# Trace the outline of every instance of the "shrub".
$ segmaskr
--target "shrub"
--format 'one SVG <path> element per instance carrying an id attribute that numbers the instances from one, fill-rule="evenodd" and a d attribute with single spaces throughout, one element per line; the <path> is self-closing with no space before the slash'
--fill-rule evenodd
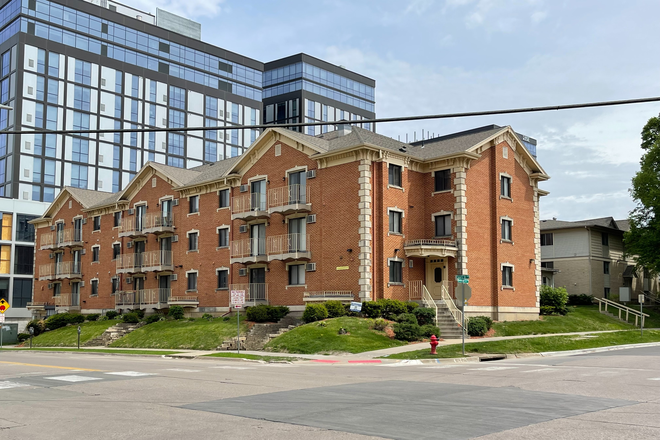
<path id="1" fill-rule="evenodd" d="M 247 308 L 246 311 L 247 320 L 250 321 L 259 323 L 263 322 L 267 322 L 269 319 L 268 313 L 267 306 L 262 304 L 263 305 L 252 306 Z"/>
<path id="2" fill-rule="evenodd" d="M 420 327 L 421 335 L 422 337 L 429 338 L 433 335 L 437 336 L 435 337 L 440 337 L 440 328 L 431 324 L 427 324 Z"/>
<path id="3" fill-rule="evenodd" d="M 581 294 L 577 295 L 569 295 L 567 305 L 575 306 L 576 305 L 591 305 L 593 302 L 594 297 L 591 295 L 584 294 Z"/>
<path id="4" fill-rule="evenodd" d="M 488 329 L 486 321 L 481 318 L 483 317 L 473 317 L 468 320 L 467 330 L 468 336 L 483 336 L 487 333 Z"/>
<path id="5" fill-rule="evenodd" d="M 302 319 L 305 323 L 308 323 L 322 320 L 328 318 L 328 312 L 323 304 L 307 304 L 307 305 L 303 314 Z"/>
<path id="6" fill-rule="evenodd" d="M 335 318 L 340 317 L 345 315 L 345 310 L 344 306 L 340 301 L 336 300 L 332 300 L 324 303 L 325 306 L 328 312 L 328 318 Z"/>
<path id="7" fill-rule="evenodd" d="M 74 315 L 67 313 L 61 313 L 52 315 L 45 320 L 45 328 L 53 330 L 63 327 L 69 324 L 79 323 L 78 319 L 82 318 L 82 322 L 84 322 L 84 317 L 81 315 Z"/>
<path id="8" fill-rule="evenodd" d="M 399 323 L 403 323 L 416 324 L 418 325 L 418 321 L 414 314 L 408 313 L 402 313 L 396 317 L 396 321 Z"/>
<path id="9" fill-rule="evenodd" d="M 405 304 L 407 308 L 407 313 L 413 313 L 415 309 L 416 309 L 420 306 L 419 305 L 417 302 L 411 301 L 409 301 L 405 303 Z"/>
<path id="10" fill-rule="evenodd" d="M 268 319 L 273 322 L 276 322 L 288 315 L 290 311 L 289 307 L 283 306 L 266 306 L 268 313 Z"/>
<path id="11" fill-rule="evenodd" d="M 44 320 L 32 319 L 34 320 L 29 321 L 26 326 L 26 329 L 29 333 L 29 328 L 32 327 L 34 332 L 34 336 L 37 336 L 45 331 L 45 324 Z"/>
<path id="12" fill-rule="evenodd" d="M 554 312 L 554 307 L 550 306 L 540 306 L 540 315 L 552 315 Z"/>
<path id="13" fill-rule="evenodd" d="M 29 339 L 31 335 L 28 333 L 19 333 L 17 336 L 18 342 L 23 342 Z"/>
<path id="14" fill-rule="evenodd" d="M 382 317 L 382 304 L 374 301 L 367 301 L 362 303 L 362 312 L 367 318 L 371 318 L 373 319 Z"/>
<path id="15" fill-rule="evenodd" d="M 225 316 L 221 319 L 223 319 L 223 322 L 227 322 L 232 318 L 229 316 Z"/>
<path id="16" fill-rule="evenodd" d="M 174 305 L 169 308 L 168 315 L 172 318 L 176 320 L 182 319 L 184 316 L 184 311 L 183 307 L 175 305 Z"/>
<path id="17" fill-rule="evenodd" d="M 382 305 L 382 317 L 386 319 L 394 320 L 396 316 L 397 316 L 403 313 L 407 313 L 407 308 L 406 304 L 402 301 L 389 299 L 381 299 L 376 301 Z"/>
<path id="18" fill-rule="evenodd" d="M 84 315 L 76 314 L 70 314 L 69 323 L 72 324 L 81 324 L 85 322 L 85 317 Z"/>
<path id="19" fill-rule="evenodd" d="M 132 310 L 131 313 L 136 313 L 140 320 L 144 319 L 145 313 L 145 311 L 141 309 L 134 309 L 136 310 Z"/>
<path id="20" fill-rule="evenodd" d="M 96 321 L 99 319 L 100 315 L 101 314 L 88 314 L 90 315 L 86 315 L 86 320 L 91 322 L 92 321 Z"/>
<path id="21" fill-rule="evenodd" d="M 350 310 L 351 303 L 347 304 L 343 304 L 344 310 L 344 316 L 355 317 L 356 317 L 360 316 L 361 312 L 354 312 Z"/>
<path id="22" fill-rule="evenodd" d="M 413 312 L 417 320 L 420 325 L 425 325 L 434 324 L 436 314 L 434 309 L 422 307 L 417 307 Z"/>
<path id="23" fill-rule="evenodd" d="M 374 330 L 383 331 L 389 324 L 389 322 L 382 318 L 379 318 L 375 319 L 372 327 Z"/>
<path id="24" fill-rule="evenodd" d="M 565 315 L 568 311 L 566 306 L 568 301 L 568 295 L 566 289 L 562 287 L 554 288 L 542 284 L 540 294 L 540 307 L 547 306 L 553 308 L 553 314 L 558 314 Z"/>
<path id="25" fill-rule="evenodd" d="M 123 315 L 122 316 L 122 321 L 125 323 L 135 323 L 135 324 L 140 322 L 140 319 L 138 314 L 134 312 L 130 312 Z"/>
<path id="26" fill-rule="evenodd" d="M 487 330 L 490 330 L 492 328 L 493 320 L 489 316 L 485 316 L 481 315 L 483 316 L 479 316 L 475 317 L 478 318 L 482 319 L 486 324 L 487 328 Z"/>
<path id="27" fill-rule="evenodd" d="M 213 319 L 213 316 L 211 314 L 205 313 L 202 315 L 202 319 L 211 320 Z"/>
<path id="28" fill-rule="evenodd" d="M 160 321 L 162 317 L 160 314 L 155 314 L 148 316 L 146 319 L 146 324 L 151 324 Z"/>
<path id="29" fill-rule="evenodd" d="M 116 311 L 114 310 L 110 310 L 106 312 L 105 316 L 110 320 L 114 319 L 120 314 Z"/>
<path id="30" fill-rule="evenodd" d="M 415 341 L 420 339 L 421 333 L 421 328 L 418 324 L 402 323 L 394 324 L 393 329 L 395 335 L 395 339 L 405 341 Z"/>

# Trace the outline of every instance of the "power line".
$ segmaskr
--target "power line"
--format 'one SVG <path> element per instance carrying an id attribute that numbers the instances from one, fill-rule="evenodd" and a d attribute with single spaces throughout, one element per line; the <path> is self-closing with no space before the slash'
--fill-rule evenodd
<path id="1" fill-rule="evenodd" d="M 274 127 L 287 128 L 332 125 L 376 123 L 398 122 L 422 120 L 428 120 L 458 118 L 507 114 L 526 113 L 600 107 L 636 104 L 660 101 L 660 97 L 650 97 L 633 99 L 549 106 L 467 112 L 430 115 L 424 115 L 368 119 L 345 121 L 329 121 L 298 123 L 272 124 L 242 125 L 207 127 L 189 127 L 139 128 L 107 129 L 49 130 L 40 129 L 32 130 L 14 130 L 0 131 L 1 134 L 94 134 L 170 132 L 209 131 L 219 130 L 223 131 L 232 130 L 243 130 L 264 129 Z"/>

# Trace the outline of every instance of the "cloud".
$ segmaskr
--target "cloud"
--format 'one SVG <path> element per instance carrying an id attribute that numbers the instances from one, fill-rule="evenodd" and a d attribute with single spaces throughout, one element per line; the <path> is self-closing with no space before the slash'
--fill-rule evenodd
<path id="1" fill-rule="evenodd" d="M 547 16 L 548 15 L 546 11 L 536 11 L 531 14 L 531 18 L 532 22 L 536 24 L 539 23 L 544 20 Z"/>
<path id="2" fill-rule="evenodd" d="M 132 0 L 130 5 L 155 15 L 156 7 L 182 16 L 186 18 L 192 19 L 205 17 L 208 18 L 214 17 L 220 14 L 222 9 L 221 6 L 226 0 L 167 0 L 163 1 L 149 0 Z"/>
<path id="3" fill-rule="evenodd" d="M 434 5 L 435 1 L 433 0 L 411 0 L 407 7 L 406 6 L 405 14 L 413 13 L 418 15 L 422 15 L 425 12 L 432 6 Z"/>

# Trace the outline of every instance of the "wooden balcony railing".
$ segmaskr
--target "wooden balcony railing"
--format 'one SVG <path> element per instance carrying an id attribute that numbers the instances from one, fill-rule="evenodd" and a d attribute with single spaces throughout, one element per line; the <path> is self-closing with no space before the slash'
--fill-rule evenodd
<path id="1" fill-rule="evenodd" d="M 299 257 L 309 257 L 309 234 L 297 234 L 287 234 L 267 237 L 267 241 L 266 252 L 269 257 L 285 257 L 290 254 L 292 258 Z"/>
<path id="2" fill-rule="evenodd" d="M 79 246 L 83 246 L 82 233 L 82 229 L 68 228 L 59 231 L 55 231 L 48 233 L 41 234 L 40 239 L 40 249 L 44 250 L 47 249 L 53 249 L 61 247 Z"/>
<path id="3" fill-rule="evenodd" d="M 171 288 L 159 288 L 155 289 L 149 289 L 115 292 L 115 303 L 116 307 L 140 307 L 150 305 L 163 304 L 163 306 L 167 303 L 171 295 Z"/>
<path id="4" fill-rule="evenodd" d="M 75 278 L 81 276 L 81 266 L 80 262 L 67 261 L 69 262 L 52 263 L 39 266 L 39 280 L 50 279 L 54 279 Z"/>
<path id="5" fill-rule="evenodd" d="M 248 219 L 262 217 L 268 217 L 269 215 L 267 209 L 267 199 L 266 195 L 259 193 L 254 193 L 232 198 L 232 219 Z"/>
<path id="6" fill-rule="evenodd" d="M 270 212 L 276 212 L 284 210 L 309 210 L 310 206 L 305 206 L 311 204 L 311 194 L 309 186 L 297 184 L 271 189 L 268 192 L 268 207 Z"/>
<path id="7" fill-rule="evenodd" d="M 116 269 L 118 273 L 132 273 L 158 271 L 173 270 L 172 251 L 163 251 L 158 250 L 146 252 L 129 254 L 122 254 L 118 256 L 116 263 Z"/>
<path id="8" fill-rule="evenodd" d="M 237 240 L 231 242 L 230 251 L 230 258 L 244 258 L 266 256 L 266 238 L 251 238 L 249 239 Z"/>
<path id="9" fill-rule="evenodd" d="M 63 293 L 53 297 L 53 302 L 56 307 L 80 307 L 80 297 L 79 293 Z"/>

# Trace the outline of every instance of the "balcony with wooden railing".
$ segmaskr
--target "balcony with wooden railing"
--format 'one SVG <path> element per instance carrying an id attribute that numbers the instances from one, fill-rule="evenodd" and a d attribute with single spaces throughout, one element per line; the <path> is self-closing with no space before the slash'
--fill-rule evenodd
<path id="1" fill-rule="evenodd" d="M 270 216 L 268 208 L 266 195 L 259 193 L 254 193 L 232 198 L 232 220 L 238 219 L 248 221 L 261 218 L 269 218 Z"/>
<path id="2" fill-rule="evenodd" d="M 268 283 L 248 283 L 246 284 L 234 284 L 230 285 L 230 290 L 241 290 L 245 292 L 245 301 L 251 303 L 264 302 L 268 303 Z"/>
<path id="3" fill-rule="evenodd" d="M 266 251 L 269 261 L 276 260 L 288 260 L 311 259 L 311 252 L 309 249 L 309 234 L 285 234 L 275 236 L 267 237 L 267 242 Z"/>
<path id="4" fill-rule="evenodd" d="M 146 216 L 138 217 L 140 216 L 135 215 L 128 217 L 122 217 L 121 222 L 119 229 L 119 237 L 130 237 L 130 238 L 143 236 L 146 235 L 144 228 Z"/>
<path id="5" fill-rule="evenodd" d="M 143 228 L 143 232 L 153 234 L 170 233 L 174 232 L 175 226 L 174 218 L 174 214 L 164 215 L 160 213 L 152 213 L 148 214 L 144 217 Z"/>
<path id="6" fill-rule="evenodd" d="M 268 262 L 268 256 L 266 250 L 266 238 L 251 238 L 249 239 L 237 240 L 230 243 L 230 264 L 239 263 L 247 263 Z"/>
<path id="7" fill-rule="evenodd" d="M 456 258 L 458 250 L 457 243 L 455 240 L 447 239 L 418 239 L 416 240 L 409 240 L 405 242 L 404 249 L 406 257 L 451 257 Z"/>
<path id="8" fill-rule="evenodd" d="M 274 213 L 289 214 L 299 212 L 307 212 L 311 211 L 311 194 L 309 186 L 305 185 L 296 184 L 268 190 L 268 213 Z"/>
<path id="9" fill-rule="evenodd" d="M 80 262 L 67 261 L 69 262 L 52 263 L 39 266 L 39 280 L 47 280 L 70 279 L 81 278 L 81 266 Z"/>
<path id="10" fill-rule="evenodd" d="M 115 293 L 115 308 L 142 308 L 149 307 L 158 309 L 167 308 L 171 293 L 171 288 L 158 288 L 156 289 L 146 289 L 140 290 L 120 291 Z"/>
<path id="11" fill-rule="evenodd" d="M 122 254 L 117 257 L 116 264 L 116 272 L 129 274 L 134 273 L 152 272 L 169 271 L 173 270 L 172 251 L 163 251 L 157 250 L 147 252 L 128 254 Z"/>
<path id="12" fill-rule="evenodd" d="M 199 300 L 197 296 L 184 295 L 186 296 L 171 296 L 168 301 L 169 306 L 178 305 L 182 307 L 197 307 L 199 304 Z"/>
<path id="13" fill-rule="evenodd" d="M 63 293 L 53 297 L 53 302 L 56 308 L 66 308 L 70 310 L 80 309 L 80 297 L 79 293 L 74 294 L 72 293 Z"/>
<path id="14" fill-rule="evenodd" d="M 322 302 L 332 300 L 337 300 L 348 303 L 354 301 L 354 295 L 352 291 L 348 290 L 326 290 L 324 291 L 307 291 L 303 293 L 303 300 L 306 302 L 316 302 L 314 301 Z"/>
<path id="15" fill-rule="evenodd" d="M 64 247 L 76 247 L 83 246 L 82 233 L 82 229 L 68 228 L 58 231 L 53 231 L 49 233 L 44 233 L 40 235 L 40 250 L 56 249 Z"/>

